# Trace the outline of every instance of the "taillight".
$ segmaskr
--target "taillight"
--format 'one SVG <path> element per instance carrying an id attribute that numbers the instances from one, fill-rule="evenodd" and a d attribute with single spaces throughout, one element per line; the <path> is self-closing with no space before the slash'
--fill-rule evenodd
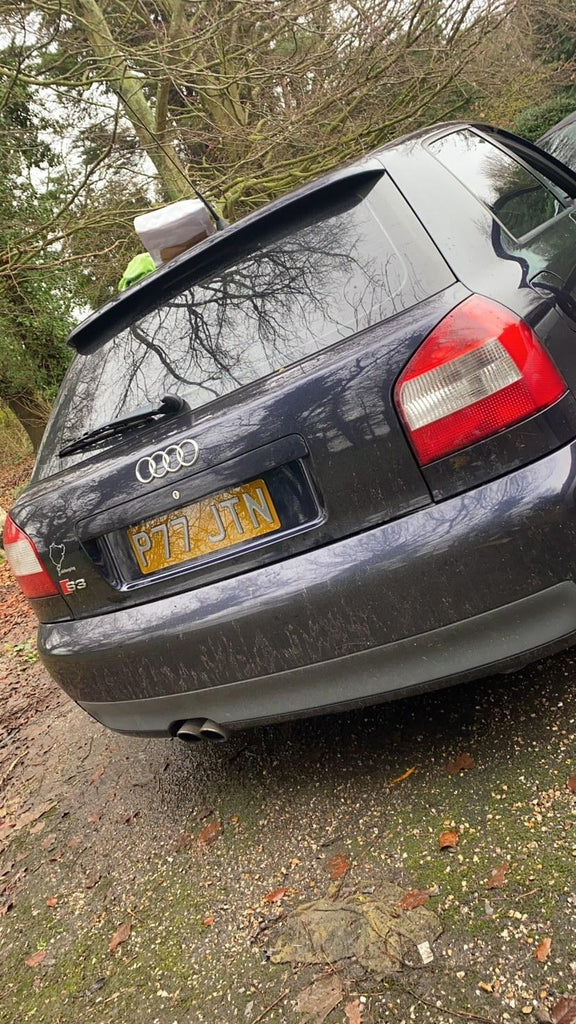
<path id="1" fill-rule="evenodd" d="M 7 560 L 24 595 L 29 598 L 36 598 L 54 596 L 59 594 L 58 588 L 52 580 L 40 559 L 34 544 L 24 531 L 23 532 L 8 515 L 4 528 L 4 548 Z"/>
<path id="2" fill-rule="evenodd" d="M 492 435 L 546 408 L 559 399 L 567 390 L 566 383 L 530 328 L 524 321 L 497 303 L 480 296 L 473 295 L 449 313 L 423 342 L 402 373 L 395 388 L 395 401 L 420 464 L 424 465 Z"/>

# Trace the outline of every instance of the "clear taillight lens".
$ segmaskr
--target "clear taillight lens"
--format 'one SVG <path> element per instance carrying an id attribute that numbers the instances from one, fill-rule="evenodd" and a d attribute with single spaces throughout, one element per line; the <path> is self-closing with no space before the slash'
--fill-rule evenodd
<path id="1" fill-rule="evenodd" d="M 4 528 L 4 548 L 8 562 L 20 588 L 25 596 L 31 599 L 58 595 L 59 591 L 43 565 L 32 541 L 8 515 Z"/>
<path id="2" fill-rule="evenodd" d="M 530 328 L 522 319 L 496 303 L 481 296 L 471 296 L 447 315 L 422 344 L 401 374 L 395 389 L 395 400 L 420 464 L 425 465 L 488 437 L 541 411 L 559 399 L 567 390 L 566 383 Z"/>

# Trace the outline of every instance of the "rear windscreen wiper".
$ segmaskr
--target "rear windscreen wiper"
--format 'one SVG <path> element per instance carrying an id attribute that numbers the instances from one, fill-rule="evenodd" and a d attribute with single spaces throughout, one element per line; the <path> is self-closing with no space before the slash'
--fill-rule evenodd
<path id="1" fill-rule="evenodd" d="M 159 406 L 144 406 L 94 429 L 82 435 L 78 438 L 66 444 L 58 453 L 61 458 L 80 452 L 96 448 L 115 436 L 120 435 L 131 429 L 146 425 L 158 418 L 173 416 L 189 408 L 187 402 L 181 397 L 174 395 L 167 395 L 162 398 Z"/>

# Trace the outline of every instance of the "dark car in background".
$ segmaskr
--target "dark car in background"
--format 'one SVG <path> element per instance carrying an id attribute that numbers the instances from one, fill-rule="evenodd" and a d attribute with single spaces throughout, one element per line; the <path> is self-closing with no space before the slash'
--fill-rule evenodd
<path id="1" fill-rule="evenodd" d="M 537 145 L 566 165 L 572 170 L 576 172 L 576 111 L 575 111 L 546 131 L 542 137 L 538 140 Z"/>
<path id="2" fill-rule="evenodd" d="M 4 535 L 7 555 L 40 620 L 38 643 L 42 660 L 59 684 L 96 719 L 115 730 L 195 739 L 224 737 L 229 729 L 375 701 L 496 671 L 506 671 L 573 642 L 576 629 L 576 176 L 536 147 L 498 129 L 452 122 L 414 134 L 284 197 L 206 240 L 89 317 L 70 337 L 76 352 L 54 408 L 29 488 L 14 506 Z"/>

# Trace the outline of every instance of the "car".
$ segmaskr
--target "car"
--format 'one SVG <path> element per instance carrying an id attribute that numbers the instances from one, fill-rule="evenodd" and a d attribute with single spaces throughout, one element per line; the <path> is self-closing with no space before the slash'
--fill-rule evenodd
<path id="1" fill-rule="evenodd" d="M 546 131 L 538 140 L 537 145 L 576 172 L 576 110 L 568 116 Z"/>
<path id="2" fill-rule="evenodd" d="M 50 418 L 29 487 L 14 505 L 4 533 L 7 558 L 39 618 L 38 649 L 44 665 L 68 695 L 104 726 L 125 733 L 217 741 L 244 727 L 369 704 L 493 673 L 504 673 L 573 643 L 576 633 L 576 176 L 539 148 L 499 128 L 452 121 L 406 136 L 265 206 L 208 238 L 124 292 L 80 324 L 69 339 L 75 353 Z"/>

